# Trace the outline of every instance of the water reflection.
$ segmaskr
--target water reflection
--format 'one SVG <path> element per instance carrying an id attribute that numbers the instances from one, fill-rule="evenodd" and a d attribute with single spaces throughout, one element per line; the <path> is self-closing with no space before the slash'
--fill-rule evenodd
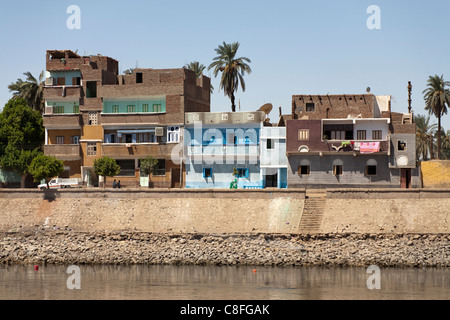
<path id="1" fill-rule="evenodd" d="M 255 269 L 251 267 L 149 266 L 81 266 L 81 290 L 69 290 L 66 284 L 68 277 L 67 266 L 50 266 L 40 266 L 38 272 L 31 266 L 0 266 L 0 299 L 5 300 L 35 299 L 40 300 L 48 299 L 55 300 L 82 299 L 113 300 L 117 299 L 152 300 L 281 300 L 356 299 L 432 299 L 446 300 L 450 298 L 450 269 L 381 269 L 381 290 L 368 290 L 366 283 L 369 276 L 364 268 L 335 269 L 296 267 L 283 268 L 273 267 L 259 267 Z"/>

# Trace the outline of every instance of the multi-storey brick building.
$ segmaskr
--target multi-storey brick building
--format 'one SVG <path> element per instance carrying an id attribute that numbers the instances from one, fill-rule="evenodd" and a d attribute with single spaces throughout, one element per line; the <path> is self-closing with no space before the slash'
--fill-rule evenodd
<path id="1" fill-rule="evenodd" d="M 415 126 L 412 113 L 396 113 L 391 111 L 390 96 L 377 96 L 370 94 L 361 94 L 357 95 L 295 95 L 292 100 L 292 120 L 287 120 L 288 187 L 402 187 L 407 188 L 420 186 L 419 176 L 416 164 L 415 145 Z"/>
<path id="2" fill-rule="evenodd" d="M 140 173 L 140 160 L 150 155 L 159 160 L 160 168 L 152 179 L 155 187 L 179 187 L 183 185 L 184 167 L 173 162 L 171 156 L 173 149 L 182 142 L 185 112 L 210 112 L 210 79 L 204 76 L 197 78 L 194 72 L 183 68 L 177 69 L 134 69 L 131 74 L 119 75 L 119 64 L 117 60 L 102 55 L 83 57 L 69 50 L 47 51 L 44 95 L 45 103 L 44 124 L 46 134 L 44 152 L 65 161 L 65 177 L 79 178 L 87 185 L 97 185 L 98 179 L 93 171 L 94 160 L 106 156 L 116 159 L 121 168 L 121 173 L 115 179 L 120 180 L 122 185 L 127 186 L 147 185 L 148 178 Z M 108 179 L 110 185 L 114 179 Z"/>

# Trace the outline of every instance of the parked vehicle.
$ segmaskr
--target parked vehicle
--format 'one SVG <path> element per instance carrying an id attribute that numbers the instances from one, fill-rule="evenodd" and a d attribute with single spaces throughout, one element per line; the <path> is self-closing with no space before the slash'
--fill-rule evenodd
<path id="1" fill-rule="evenodd" d="M 41 184 L 37 187 L 42 190 L 47 189 L 53 189 L 72 188 L 77 188 L 81 187 L 79 181 L 79 179 L 66 179 L 56 178 L 51 180 L 48 184 Z"/>

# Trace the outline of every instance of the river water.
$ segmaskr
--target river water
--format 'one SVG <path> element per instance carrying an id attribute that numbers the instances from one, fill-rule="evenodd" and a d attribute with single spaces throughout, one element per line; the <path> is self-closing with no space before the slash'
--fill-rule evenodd
<path id="1" fill-rule="evenodd" d="M 37 271 L 33 266 L 13 266 L 1 265 L 0 270 L 0 300 L 159 300 L 345 300 L 424 300 L 450 300 L 450 269 L 379 269 L 379 277 L 370 282 L 379 284 L 379 288 L 368 289 L 368 280 L 373 274 L 364 268 L 354 268 L 278 267 L 178 266 L 81 266 L 75 271 L 68 270 L 68 266 L 57 266 L 53 265 L 39 266 Z"/>

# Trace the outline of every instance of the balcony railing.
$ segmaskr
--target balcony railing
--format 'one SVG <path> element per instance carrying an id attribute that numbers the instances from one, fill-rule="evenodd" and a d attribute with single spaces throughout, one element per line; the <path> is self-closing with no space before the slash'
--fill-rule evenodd
<path id="1" fill-rule="evenodd" d="M 56 157 L 57 159 L 64 160 L 79 160 L 81 159 L 80 152 L 80 145 L 68 144 L 54 144 L 52 145 L 45 145 L 44 148 L 44 153 L 47 155 Z"/>
<path id="2" fill-rule="evenodd" d="M 328 141 L 327 143 L 328 147 L 328 151 L 343 152 L 358 152 L 362 154 L 379 153 L 389 153 L 389 141 L 383 140 L 385 141 Z"/>
<path id="3" fill-rule="evenodd" d="M 187 152 L 188 156 L 242 156 L 260 156 L 259 145 L 257 144 L 235 145 L 187 145 Z"/>

